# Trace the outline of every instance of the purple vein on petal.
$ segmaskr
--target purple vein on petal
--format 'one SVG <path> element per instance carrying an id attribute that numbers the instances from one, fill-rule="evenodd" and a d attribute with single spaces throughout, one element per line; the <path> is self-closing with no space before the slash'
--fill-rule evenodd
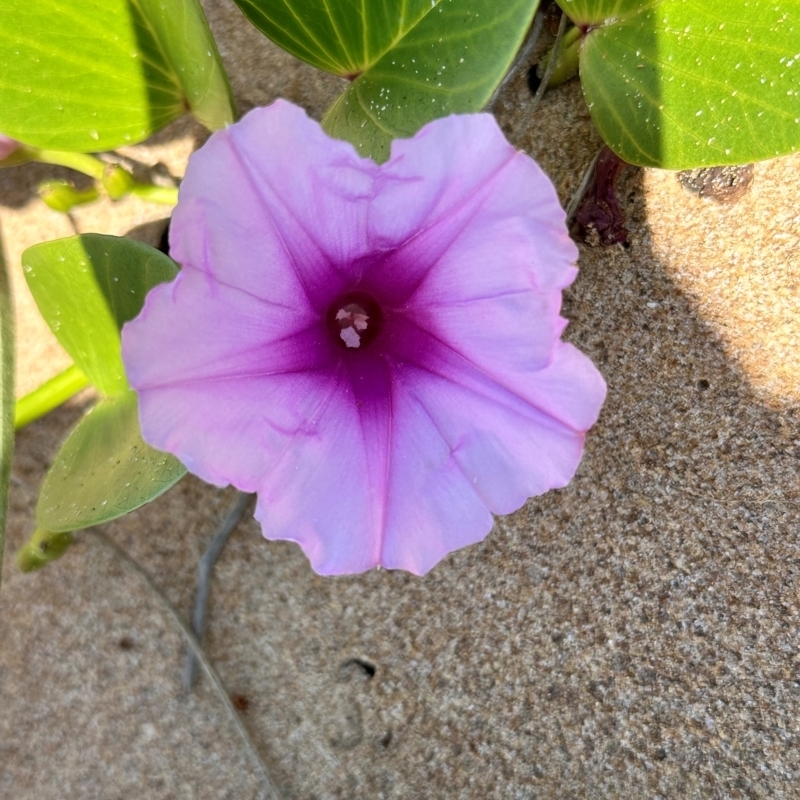
<path id="1" fill-rule="evenodd" d="M 397 377 L 397 382 L 404 384 L 408 396 L 412 397 L 422 411 L 432 424 L 442 442 L 447 448 L 450 453 L 451 459 L 456 466 L 475 495 L 480 497 L 470 477 L 464 472 L 463 468 L 456 457 L 456 450 L 450 445 L 439 424 L 429 410 L 425 402 L 419 396 L 415 390 L 402 379 L 403 370 L 394 370 Z M 454 385 L 458 385 L 452 379 L 438 373 L 432 369 L 415 365 L 416 368 L 441 378 Z M 480 396 L 485 398 L 485 394 Z"/>
<path id="2" fill-rule="evenodd" d="M 451 229 L 447 242 L 442 249 L 438 251 L 435 259 L 410 287 L 405 288 L 403 303 L 407 305 L 426 282 L 434 268 L 458 241 L 460 237 L 484 206 L 492 197 L 490 190 L 492 185 L 512 162 L 517 155 L 516 151 L 511 157 L 500 166 L 488 180 L 478 186 L 466 196 L 460 199 L 433 222 L 415 233 L 400 244 L 393 255 L 399 257 L 403 249 L 410 246 L 427 233 L 433 233 L 440 227 L 448 222 L 472 201 L 482 193 L 486 195 L 472 210 L 456 228 Z"/>
<path id="3" fill-rule="evenodd" d="M 316 367 L 302 367 L 293 369 L 266 371 L 255 373 L 228 374 L 177 379 L 168 382 L 143 385 L 135 391 L 143 391 L 167 389 L 173 387 L 186 387 L 200 384 L 215 383 L 219 382 L 256 379 L 287 375 L 322 373 L 331 370 L 331 365 Z"/>
<path id="4" fill-rule="evenodd" d="M 137 384 L 137 391 L 168 388 L 172 386 L 186 386 L 211 381 L 247 379 L 305 372 L 318 372 L 332 368 L 333 362 L 315 367 L 304 365 L 283 369 L 262 370 L 251 372 L 245 372 L 206 374 L 198 375 L 192 378 L 174 379 L 156 383 L 150 383 L 144 382 Z M 204 366 L 208 368 L 221 364 L 234 357 L 239 357 L 251 352 L 257 352 L 308 333 L 313 329 L 319 326 L 319 322 L 315 320 L 305 328 L 288 335 L 259 343 L 251 347 L 229 353 L 215 361 L 208 361 Z M 254 360 L 254 367 L 258 367 L 258 362 Z"/>
<path id="5" fill-rule="evenodd" d="M 544 416 L 563 426 L 580 433 L 585 432 L 576 429 L 568 423 L 560 419 L 553 414 L 543 409 L 535 402 L 523 396 L 516 390 L 475 362 L 451 344 L 445 341 L 432 332 L 424 329 L 417 325 L 413 320 L 406 318 L 405 322 L 411 325 L 424 335 L 429 337 L 467 363 L 473 369 L 485 378 L 495 383 L 505 391 L 527 405 L 534 408 Z M 403 363 L 436 376 L 456 385 L 452 378 L 438 371 L 423 363 L 406 359 L 397 359 Z M 555 356 L 555 350 L 547 363 L 540 369 L 545 369 L 552 361 Z"/>
<path id="6" fill-rule="evenodd" d="M 230 145 L 235 157 L 247 174 L 248 179 L 282 243 L 291 261 L 293 267 L 311 305 L 315 306 L 311 293 L 302 273 L 293 254 L 287 245 L 284 233 L 275 220 L 271 209 L 263 192 L 264 187 L 269 190 L 274 200 L 285 210 L 307 239 L 312 244 L 325 264 L 341 279 L 348 280 L 349 276 L 341 271 L 340 266 L 331 259 L 307 224 L 291 205 L 281 201 L 281 195 L 274 185 L 270 177 L 263 171 L 257 170 L 247 152 L 240 150 L 236 141 L 229 137 Z M 372 195 L 376 192 L 373 177 Z M 258 175 L 260 186 L 254 179 L 254 175 Z"/>
<path id="7" fill-rule="evenodd" d="M 226 140 L 232 153 L 246 175 L 248 181 L 265 213 L 265 217 L 270 223 L 288 257 L 309 304 L 314 308 L 315 305 L 301 271 L 298 267 L 293 254 L 287 244 L 283 233 L 274 220 L 271 209 L 262 193 L 261 188 L 254 178 L 254 173 L 247 157 L 239 149 L 237 144 L 228 131 Z M 313 242 L 319 251 L 319 246 L 313 238 L 309 236 L 309 240 Z M 275 189 L 270 185 L 273 195 L 275 195 Z M 263 175 L 259 174 L 260 178 L 266 182 Z M 287 208 L 290 214 L 294 217 L 293 212 Z M 304 230 L 307 236 L 309 234 Z"/>
<path id="8" fill-rule="evenodd" d="M 464 196 L 458 199 L 454 205 L 447 209 L 435 220 L 428 225 L 423 227 L 407 239 L 403 244 L 411 242 L 415 239 L 421 237 L 427 232 L 435 228 L 460 211 L 480 193 L 488 190 L 491 186 L 514 160 L 522 154 L 514 150 L 508 159 L 498 166 L 494 173 L 484 182 L 477 185 L 474 189 Z M 481 204 L 476 210 L 482 208 Z M 459 232 L 463 229 L 463 225 Z"/>
<path id="9" fill-rule="evenodd" d="M 418 309 L 436 307 L 468 306 L 477 302 L 497 300 L 511 297 L 529 295 L 539 296 L 543 293 L 531 288 L 504 291 L 493 294 L 480 295 L 456 300 L 451 300 L 433 299 L 416 303 L 414 307 Z M 560 294 L 560 292 L 553 292 L 553 294 Z"/>
<path id="10" fill-rule="evenodd" d="M 222 279 L 215 273 L 211 273 L 190 263 L 180 265 L 182 270 L 191 270 L 213 280 L 217 284 L 226 288 L 240 292 L 262 303 L 294 312 L 298 311 L 296 306 L 280 303 L 253 292 L 243 286 L 236 285 Z M 211 227 L 207 225 L 201 226 L 201 233 L 203 237 L 203 252 L 206 263 L 212 263 L 208 233 Z M 202 208 L 203 214 L 207 216 L 209 210 L 207 206 L 208 198 L 198 198 L 194 202 Z M 179 275 L 176 280 L 181 280 Z"/>
<path id="11" fill-rule="evenodd" d="M 395 377 L 386 359 L 385 355 L 381 354 L 378 360 L 385 371 L 388 390 L 385 398 L 387 406 L 386 440 L 385 445 L 385 456 L 380 484 L 378 488 L 381 499 L 378 503 L 379 511 L 379 518 L 377 522 L 377 534 L 375 538 L 375 546 L 374 557 L 376 566 L 383 563 L 383 550 L 386 539 L 387 512 L 390 486 L 393 432 L 395 415 L 394 410 L 394 383 Z M 365 417 L 363 409 L 358 400 L 359 393 L 351 370 L 347 370 L 356 411 L 359 419 L 360 435 L 366 462 L 369 463 L 371 451 L 370 438 L 367 434 Z"/>

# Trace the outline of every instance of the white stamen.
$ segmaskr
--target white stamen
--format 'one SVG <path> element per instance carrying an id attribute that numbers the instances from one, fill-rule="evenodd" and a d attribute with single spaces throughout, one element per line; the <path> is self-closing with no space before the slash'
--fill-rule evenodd
<path id="1" fill-rule="evenodd" d="M 347 327 L 340 330 L 340 335 L 346 346 L 352 348 L 357 348 L 360 346 L 361 340 L 359 335 L 353 327 Z"/>

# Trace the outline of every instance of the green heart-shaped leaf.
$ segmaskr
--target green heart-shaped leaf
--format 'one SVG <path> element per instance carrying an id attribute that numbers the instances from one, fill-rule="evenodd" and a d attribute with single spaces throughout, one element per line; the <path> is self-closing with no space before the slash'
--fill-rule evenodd
<path id="1" fill-rule="evenodd" d="M 379 3 L 363 0 L 357 3 L 352 0 L 234 0 L 243 12 L 259 30 L 296 57 L 324 70 L 343 76 L 354 76 L 378 61 L 393 45 L 401 40 L 421 22 L 443 0 L 383 0 Z"/>
<path id="2" fill-rule="evenodd" d="M 323 125 L 330 135 L 353 142 L 363 155 L 382 161 L 388 157 L 392 138 L 413 136 L 428 121 L 451 114 L 475 112 L 482 109 L 507 71 L 535 13 L 538 0 L 438 0 L 430 1 L 426 14 L 389 45 L 382 55 L 357 78 L 326 114 Z"/>
<path id="3" fill-rule="evenodd" d="M 171 66 L 184 95 L 184 103 L 195 117 L 210 130 L 220 129 L 234 122 L 237 117 L 228 77 L 222 64 L 216 44 L 198 0 L 128 0 L 131 7 L 139 9 L 138 19 L 148 24 L 160 49 Z M 132 18 L 137 19 L 137 13 L 132 11 Z"/>
<path id="4" fill-rule="evenodd" d="M 0 241 L 0 578 L 2 574 L 2 569 L 12 452 L 14 444 L 14 326 L 12 297 L 3 252 L 2 241 Z"/>
<path id="5" fill-rule="evenodd" d="M 116 397 L 104 399 L 83 418 L 63 445 L 46 477 L 40 493 L 36 514 L 38 524 L 47 531 L 56 532 L 70 531 L 102 523 L 123 515 L 149 502 L 164 493 L 186 473 L 186 468 L 173 456 L 153 449 L 142 440 L 138 419 L 138 403 L 134 392 L 128 391 Z"/>
<path id="6" fill-rule="evenodd" d="M 220 128 L 233 120 L 229 85 L 198 0 L 85 0 L 75 3 L 64 0 L 4 0 L 0 23 L 0 132 L 39 148 L 84 152 L 107 150 L 142 140 L 189 109 L 209 128 Z"/>
<path id="7" fill-rule="evenodd" d="M 732 3 L 727 0 L 638 0 L 558 0 L 572 20 L 588 28 L 580 53 L 580 71 L 584 93 L 594 120 L 604 140 L 623 159 L 634 164 L 675 169 L 743 163 L 787 154 L 800 148 L 800 2 L 796 0 L 750 0 L 746 3 Z"/>
<path id="8" fill-rule="evenodd" d="M 130 239 L 94 234 L 87 234 L 35 245 L 25 251 L 22 257 L 24 274 L 40 312 L 63 347 L 101 393 L 107 396 L 120 395 L 129 389 L 120 352 L 120 331 L 123 323 L 139 314 L 149 288 L 176 277 L 176 264 L 160 251 Z"/>
<path id="9" fill-rule="evenodd" d="M 178 268 L 172 260 L 155 249 L 129 239 L 91 234 L 39 244 L 23 253 L 23 270 L 37 305 L 60 342 L 105 398 L 84 417 L 63 445 L 45 479 L 36 509 L 39 526 L 50 532 L 68 531 L 104 522 L 124 514 L 159 496 L 187 472 L 175 457 L 154 450 L 142 440 L 138 420 L 136 395 L 129 388 L 120 354 L 120 331 L 123 324 L 140 312 L 149 288 L 175 277 Z"/>
<path id="10" fill-rule="evenodd" d="M 331 135 L 353 142 L 364 155 L 385 161 L 392 138 L 412 136 L 426 122 L 453 113 L 473 112 L 482 109 L 505 74 L 531 22 L 539 0 L 386 0 L 355 3 L 351 0 L 235 0 L 252 22 L 274 41 L 299 58 L 328 71 L 355 79 L 330 110 L 322 124 Z"/>

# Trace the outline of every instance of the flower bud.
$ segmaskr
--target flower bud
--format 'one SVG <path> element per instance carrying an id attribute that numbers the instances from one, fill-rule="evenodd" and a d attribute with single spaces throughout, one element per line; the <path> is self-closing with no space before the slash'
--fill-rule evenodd
<path id="1" fill-rule="evenodd" d="M 64 532 L 54 533 L 37 527 L 28 543 L 17 552 L 17 565 L 22 572 L 32 572 L 63 556 L 73 540 L 72 532 Z"/>
<path id="2" fill-rule="evenodd" d="M 40 197 L 49 208 L 62 213 L 68 213 L 75 206 L 88 203 L 98 199 L 99 193 L 95 186 L 85 190 L 79 190 L 67 182 L 61 181 L 49 181 L 40 184 L 39 189 Z"/>
<path id="3" fill-rule="evenodd" d="M 106 167 L 102 181 L 104 187 L 109 196 L 113 200 L 118 200 L 129 194 L 135 185 L 134 177 L 125 169 L 119 165 L 115 164 L 111 164 Z"/>

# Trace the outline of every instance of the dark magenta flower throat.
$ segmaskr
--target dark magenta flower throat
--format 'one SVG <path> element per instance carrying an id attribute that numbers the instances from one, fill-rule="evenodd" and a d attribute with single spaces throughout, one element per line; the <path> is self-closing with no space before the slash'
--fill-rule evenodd
<path id="1" fill-rule="evenodd" d="M 329 307 L 325 318 L 327 330 L 336 344 L 348 350 L 362 350 L 367 347 L 379 336 L 384 323 L 384 316 L 378 303 L 371 295 L 362 291 L 352 291 L 340 295 Z"/>

